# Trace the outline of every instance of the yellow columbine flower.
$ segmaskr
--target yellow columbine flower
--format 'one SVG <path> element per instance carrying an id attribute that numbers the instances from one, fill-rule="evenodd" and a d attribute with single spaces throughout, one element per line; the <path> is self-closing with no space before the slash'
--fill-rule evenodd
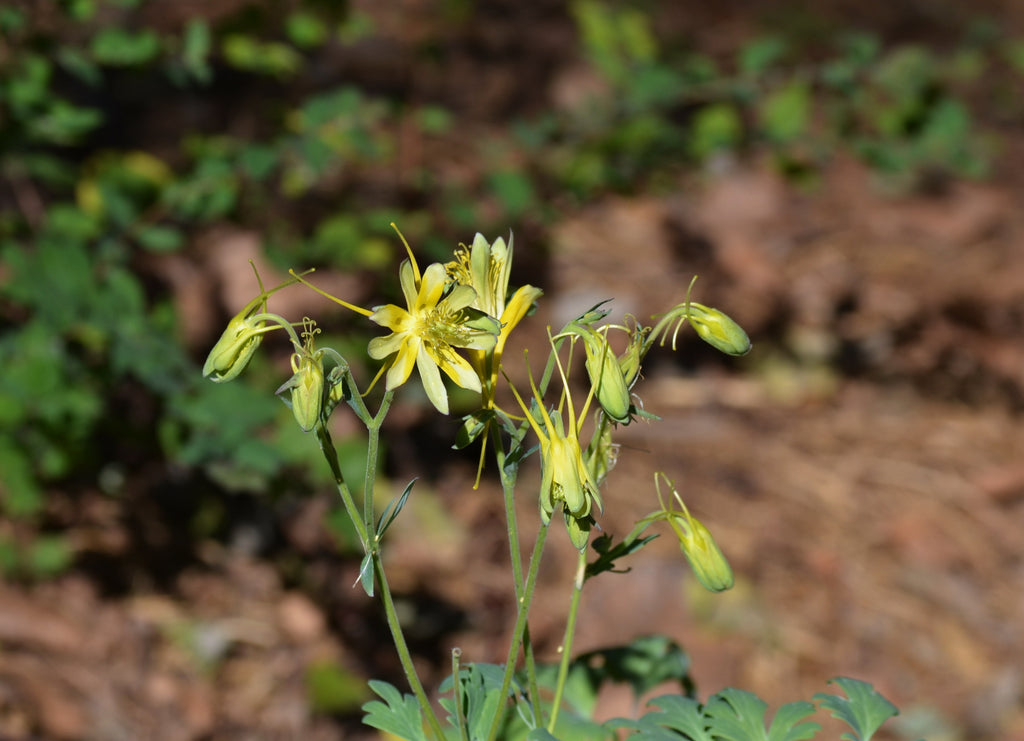
<path id="1" fill-rule="evenodd" d="M 481 392 L 480 378 L 470 363 L 455 352 L 455 348 L 485 351 L 494 349 L 500 329 L 498 321 L 471 307 L 476 297 L 475 289 L 464 284 L 449 288 L 445 266 L 439 263 L 432 264 L 421 274 L 410 249 L 409 256 L 400 266 L 400 281 L 408 309 L 392 304 L 379 307 L 369 316 L 371 320 L 392 330 L 392 334 L 370 340 L 368 354 L 376 360 L 395 355 L 386 377 L 386 386 L 389 391 L 407 382 L 415 363 L 428 398 L 440 412 L 447 414 L 449 410 L 447 393 L 440 375 L 441 370 L 462 388 Z"/>
<path id="2" fill-rule="evenodd" d="M 564 425 L 561 411 L 557 409 L 545 412 L 541 396 L 531 376 L 530 383 L 538 409 L 532 411 L 512 386 L 512 390 L 540 443 L 542 479 L 539 503 L 543 522 L 547 524 L 557 507 L 563 512 L 570 539 L 575 547 L 581 551 L 586 548 L 594 509 L 601 511 L 602 504 L 599 492 L 583 456 L 579 440 L 579 429 L 563 369 L 556 353 L 555 359 L 562 379 L 568 413 L 568 427 Z M 543 425 L 534 417 L 539 413 Z"/>
<path id="3" fill-rule="evenodd" d="M 472 287 L 475 292 L 473 307 L 498 320 L 501 326 L 495 345 L 490 351 L 471 351 L 469 357 L 483 383 L 484 407 L 492 408 L 502 352 L 507 339 L 513 329 L 529 312 L 535 302 L 542 294 L 541 290 L 530 285 L 522 286 L 506 301 L 513 251 L 513 240 L 511 236 L 507 245 L 501 236 L 490 244 L 482 234 L 477 233 L 470 248 L 462 245 L 455 251 L 455 260 L 445 265 L 450 278 L 458 284 Z"/>

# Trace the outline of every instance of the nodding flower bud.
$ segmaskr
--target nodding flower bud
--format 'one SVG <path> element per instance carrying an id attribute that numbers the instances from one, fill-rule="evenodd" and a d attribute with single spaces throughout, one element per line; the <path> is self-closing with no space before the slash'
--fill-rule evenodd
<path id="1" fill-rule="evenodd" d="M 709 591 L 716 592 L 727 590 L 734 585 L 734 577 L 731 567 L 709 531 L 699 520 L 685 512 L 674 516 L 668 521 L 679 538 L 681 549 L 699 582 Z"/>
<path id="2" fill-rule="evenodd" d="M 586 356 L 585 366 L 595 395 L 603 410 L 609 417 L 617 422 L 629 423 L 630 417 L 631 399 L 629 389 L 618 358 L 614 355 L 604 334 L 591 329 L 587 329 L 580 332 L 584 345 Z"/>
<path id="3" fill-rule="evenodd" d="M 247 317 L 244 311 L 232 319 L 210 352 L 203 367 L 203 375 L 218 383 L 230 381 L 237 377 L 246 367 L 260 344 L 263 335 L 268 329 L 263 321 L 259 321 L 254 317 Z"/>
<path id="4" fill-rule="evenodd" d="M 667 508 L 662 500 L 658 475 L 663 477 L 671 488 L 671 482 L 662 474 L 656 474 L 655 483 L 662 509 L 651 517 L 666 520 L 678 538 L 682 552 L 690 564 L 697 579 L 708 591 L 719 592 L 731 588 L 735 582 L 731 567 L 708 529 L 698 520 L 690 514 L 678 492 L 672 487 L 673 496 L 679 504 L 681 509 L 676 509 L 669 504 Z"/>
<path id="5" fill-rule="evenodd" d="M 720 351 L 733 356 L 740 356 L 746 354 L 751 348 L 751 343 L 747 335 L 740 325 L 724 313 L 716 309 L 710 308 L 698 303 L 689 302 L 687 306 L 687 316 L 694 329 L 703 340 Z"/>
<path id="6" fill-rule="evenodd" d="M 237 377 L 247 366 L 262 340 L 263 334 L 274 329 L 290 326 L 284 319 L 274 314 L 265 313 L 268 298 L 272 293 L 299 281 L 299 277 L 294 277 L 269 290 L 264 289 L 257 272 L 257 278 L 261 292 L 230 320 L 227 327 L 210 352 L 203 367 L 203 375 L 218 383 L 230 381 Z"/>

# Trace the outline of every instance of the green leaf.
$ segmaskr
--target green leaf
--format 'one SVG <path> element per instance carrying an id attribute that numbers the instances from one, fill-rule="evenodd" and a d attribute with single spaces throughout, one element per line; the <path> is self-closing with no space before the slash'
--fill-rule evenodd
<path id="1" fill-rule="evenodd" d="M 815 705 L 805 701 L 790 703 L 780 708 L 769 730 L 765 731 L 764 720 L 767 704 L 752 693 L 728 687 L 710 698 L 704 710 L 713 737 L 725 741 L 796 741 L 813 737 L 821 727 L 817 724 L 801 721 L 815 712 Z"/>
<path id="2" fill-rule="evenodd" d="M 150 252 L 165 253 L 177 251 L 184 244 L 184 238 L 180 230 L 170 227 L 159 225 L 148 225 L 140 228 L 136 233 L 136 238 L 141 246 Z"/>
<path id="3" fill-rule="evenodd" d="M 291 76 L 301 67 L 302 57 L 294 48 L 279 42 L 264 42 L 247 35 L 235 33 L 225 37 L 222 43 L 221 49 L 226 61 L 232 66 L 242 70 L 282 78 Z"/>
<path id="4" fill-rule="evenodd" d="M 366 714 L 363 720 L 364 724 L 381 730 L 408 741 L 428 741 L 424 729 L 420 708 L 415 698 L 410 694 L 403 695 L 391 684 L 378 680 L 369 680 L 369 687 L 386 702 L 381 702 L 376 700 L 365 703 L 361 708 Z"/>
<path id="5" fill-rule="evenodd" d="M 114 27 L 108 27 L 100 30 L 92 39 L 90 50 L 96 62 L 112 66 L 124 67 L 141 65 L 151 60 L 159 53 L 160 43 L 157 34 L 151 29 L 134 32 Z"/>
<path id="6" fill-rule="evenodd" d="M 362 559 L 358 578 L 358 581 L 363 588 L 365 593 L 370 597 L 374 597 L 374 577 L 373 558 L 371 553 L 367 553 Z"/>
<path id="7" fill-rule="evenodd" d="M 417 479 L 413 479 L 406 487 L 402 494 L 397 499 L 393 499 L 385 508 L 378 521 L 376 535 L 379 542 L 388 528 L 396 518 L 405 505 L 413 487 Z"/>
<path id="8" fill-rule="evenodd" d="M 531 181 L 528 176 L 521 172 L 510 170 L 492 172 L 488 179 L 490 187 L 500 202 L 508 216 L 512 218 L 516 218 L 535 206 L 536 200 L 536 194 Z"/>
<path id="9" fill-rule="evenodd" d="M 652 535 L 639 539 L 639 534 L 635 531 L 623 541 L 617 544 L 613 544 L 612 536 L 605 534 L 594 540 L 592 546 L 599 555 L 594 561 L 587 564 L 585 575 L 585 579 L 589 579 L 603 572 L 626 573 L 628 569 L 622 570 L 616 569 L 616 560 L 639 550 L 658 536 Z"/>
<path id="10" fill-rule="evenodd" d="M 73 551 L 67 539 L 61 536 L 55 535 L 51 536 L 36 536 L 26 549 L 25 560 L 27 568 L 34 577 L 51 578 L 60 574 L 67 569 L 73 558 Z"/>
<path id="11" fill-rule="evenodd" d="M 741 73 L 748 75 L 759 75 L 765 72 L 770 67 L 780 61 L 787 50 L 786 43 L 778 37 L 769 36 L 756 39 L 743 47 L 740 52 L 738 63 Z"/>
<path id="12" fill-rule="evenodd" d="M 818 702 L 836 718 L 842 720 L 853 729 L 854 733 L 843 733 L 841 737 L 844 741 L 868 741 L 885 721 L 897 715 L 899 711 L 895 706 L 873 688 L 871 684 L 858 680 L 842 677 L 836 677 L 828 682 L 838 684 L 847 697 L 825 693 L 817 693 L 812 699 Z"/>
<path id="13" fill-rule="evenodd" d="M 182 43 L 181 60 L 184 67 L 195 80 L 202 83 L 208 83 L 212 78 L 212 72 L 208 62 L 212 44 L 211 34 L 209 26 L 205 20 L 200 18 L 192 18 L 185 27 Z"/>
<path id="14" fill-rule="evenodd" d="M 456 725 L 454 698 L 460 695 L 469 738 L 474 741 L 486 738 L 494 717 L 502 703 L 501 688 L 504 676 L 504 666 L 485 663 L 471 663 L 462 667 L 459 673 L 460 692 L 442 700 L 442 704 L 449 713 L 449 723 Z M 448 676 L 442 684 L 439 691 L 444 693 L 453 691 L 454 685 L 452 676 Z M 515 697 L 522 693 L 522 689 L 514 684 L 509 691 L 510 696 Z"/>
<path id="15" fill-rule="evenodd" d="M 811 88 L 805 81 L 794 80 L 762 99 L 759 112 L 762 128 L 766 136 L 775 143 L 787 143 L 804 136 L 810 123 L 811 103 Z"/>
<path id="16" fill-rule="evenodd" d="M 528 733 L 526 737 L 526 741 L 562 741 L 551 734 L 546 729 L 542 728 L 535 728 Z"/>
<path id="17" fill-rule="evenodd" d="M 26 517 L 36 513 L 43 504 L 43 493 L 38 484 L 30 461 L 26 454 L 6 440 L 0 447 L 0 504 L 6 514 L 16 517 Z"/>
<path id="18" fill-rule="evenodd" d="M 691 134 L 688 146 L 690 153 L 698 159 L 703 159 L 719 151 L 735 149 L 742 140 L 743 124 L 736 107 L 729 103 L 717 103 L 704 106 L 695 113 L 691 126 Z"/>
<path id="19" fill-rule="evenodd" d="M 285 30 L 292 43 L 299 47 L 306 48 L 311 48 L 323 45 L 329 33 L 326 23 L 320 18 L 308 12 L 296 11 L 288 16 L 285 23 Z"/>
<path id="20" fill-rule="evenodd" d="M 640 720 L 655 723 L 660 727 L 668 728 L 682 732 L 692 741 L 713 741 L 713 737 L 707 729 L 707 722 L 702 713 L 701 706 L 695 699 L 676 695 L 664 695 L 654 699 L 649 704 L 659 707 L 660 711 L 648 713 Z M 657 739 L 658 735 L 651 735 L 650 738 Z"/>

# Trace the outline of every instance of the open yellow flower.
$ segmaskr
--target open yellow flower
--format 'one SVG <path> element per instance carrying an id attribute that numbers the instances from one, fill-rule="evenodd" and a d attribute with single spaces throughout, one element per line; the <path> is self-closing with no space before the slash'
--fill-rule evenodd
<path id="1" fill-rule="evenodd" d="M 513 251 L 513 240 L 511 235 L 507 245 L 501 236 L 489 244 L 483 234 L 477 233 L 471 246 L 460 245 L 455 254 L 455 260 L 445 265 L 450 278 L 459 284 L 472 287 L 475 292 L 473 307 L 500 321 L 500 329 L 495 346 L 488 351 L 470 351 L 469 358 L 483 382 L 484 407 L 491 408 L 494 403 L 494 394 L 503 350 L 510 333 L 529 312 L 542 293 L 541 289 L 528 285 L 522 286 L 506 301 Z"/>
<path id="2" fill-rule="evenodd" d="M 445 265 L 433 263 L 421 274 L 411 252 L 400 268 L 400 281 L 408 309 L 393 304 L 377 307 L 369 319 L 392 330 L 392 334 L 370 340 L 368 351 L 370 356 L 379 360 L 395 355 L 386 375 L 386 389 L 392 390 L 407 381 L 415 364 L 429 399 L 440 412 L 447 414 L 449 409 L 447 392 L 440 374 L 441 370 L 462 388 L 481 392 L 480 377 L 468 361 L 456 352 L 455 348 L 485 351 L 494 349 L 500 329 L 497 320 L 471 307 L 476 297 L 474 288 L 464 285 L 449 286 Z"/>

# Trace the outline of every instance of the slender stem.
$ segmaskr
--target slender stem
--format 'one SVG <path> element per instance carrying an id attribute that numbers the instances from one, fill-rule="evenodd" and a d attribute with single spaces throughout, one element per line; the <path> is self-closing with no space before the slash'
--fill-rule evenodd
<path id="1" fill-rule="evenodd" d="M 331 470 L 335 480 L 336 486 L 346 511 L 356 530 L 363 550 L 367 552 L 370 546 L 368 529 L 359 515 L 359 511 L 354 499 L 341 471 L 337 453 L 326 425 L 321 424 L 317 426 L 318 438 L 322 452 Z"/>
<path id="2" fill-rule="evenodd" d="M 417 674 L 414 663 L 402 630 L 381 561 L 380 550 L 375 546 L 372 556 L 374 570 L 380 584 L 380 594 L 391 635 L 407 680 L 420 706 L 434 737 L 439 741 L 444 741 L 444 733 Z"/>
<path id="3" fill-rule="evenodd" d="M 381 560 L 380 542 L 376 535 L 370 536 L 373 526 L 373 492 L 379 452 L 379 430 L 393 398 L 393 393 L 389 392 L 384 395 L 377 415 L 371 418 L 361 400 L 352 406 L 367 426 L 370 440 L 366 463 L 366 477 L 364 485 L 364 512 L 362 517 L 343 476 L 337 454 L 326 426 L 321 424 L 317 429 L 322 451 L 331 469 L 346 510 L 359 536 L 364 552 L 370 554 L 374 571 L 380 587 L 380 596 L 395 647 L 408 682 L 430 727 L 433 737 L 440 741 L 444 741 L 443 730 L 419 679 L 399 621 Z"/>
<path id="4" fill-rule="evenodd" d="M 487 741 L 494 741 L 500 728 L 506 705 L 508 695 L 515 669 L 516 660 L 524 637 L 530 605 L 535 589 L 537 576 L 545 542 L 551 521 L 540 526 L 534 547 L 522 595 L 519 600 L 517 618 L 514 626 L 501 689 L 499 695 L 502 701 L 495 713 L 490 729 L 486 737 Z M 537 703 L 537 698 L 532 698 L 533 702 Z"/>
<path id="5" fill-rule="evenodd" d="M 585 579 L 586 562 L 586 550 L 580 552 L 574 583 L 574 588 L 567 620 L 565 634 L 561 648 L 562 654 L 558 672 L 551 713 L 547 728 L 548 732 L 553 734 L 559 712 L 569 667 L 571 660 L 572 647 L 582 590 Z"/>
<path id="6" fill-rule="evenodd" d="M 378 466 L 380 429 L 394 397 L 394 391 L 384 393 L 377 415 L 367 422 L 368 436 L 368 446 L 364 479 L 363 510 L 363 520 L 368 531 L 373 528 L 374 510 L 374 487 L 376 474 Z"/>
<path id="7" fill-rule="evenodd" d="M 500 474 L 503 490 L 514 585 L 514 591 L 517 605 L 523 605 L 524 588 L 522 566 L 522 554 L 518 528 L 514 496 L 518 470 L 518 464 L 513 465 L 511 470 L 506 469 L 506 455 L 501 443 L 500 432 L 495 424 L 491 428 L 497 464 Z M 536 664 L 529 633 L 529 625 L 525 622 L 523 638 L 524 662 L 526 667 L 528 691 L 532 702 L 539 708 L 538 700 L 539 694 L 536 673 Z M 521 444 L 521 434 L 511 442 L 513 446 Z"/>

